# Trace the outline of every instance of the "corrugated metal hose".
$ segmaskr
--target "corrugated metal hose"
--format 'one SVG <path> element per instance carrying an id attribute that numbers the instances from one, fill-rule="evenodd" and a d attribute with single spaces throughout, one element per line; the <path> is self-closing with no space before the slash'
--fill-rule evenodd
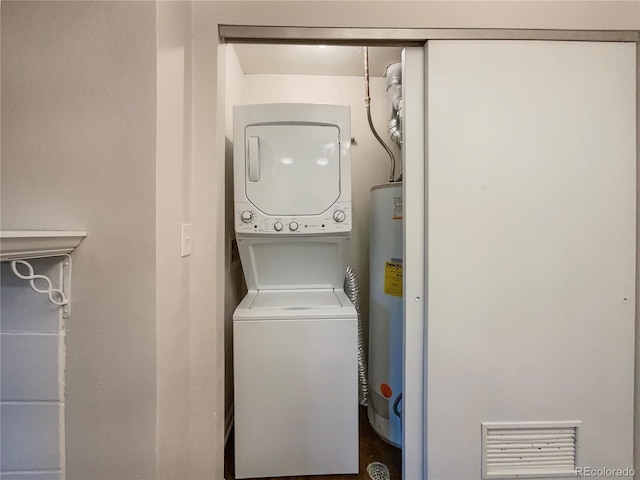
<path id="1" fill-rule="evenodd" d="M 361 313 L 360 304 L 360 291 L 358 279 L 356 273 L 349 264 L 346 269 L 344 287 L 345 293 L 355 307 L 357 314 L 357 348 L 358 370 L 359 396 L 359 404 L 363 406 L 368 406 L 368 400 L 367 365 L 365 355 Z"/>

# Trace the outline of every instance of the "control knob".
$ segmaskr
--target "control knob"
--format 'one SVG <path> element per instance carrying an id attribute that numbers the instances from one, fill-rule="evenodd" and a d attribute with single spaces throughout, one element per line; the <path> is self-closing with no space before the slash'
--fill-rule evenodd
<path id="1" fill-rule="evenodd" d="M 289 223 L 289 228 L 291 231 L 295 231 L 298 230 L 298 226 L 299 226 L 297 222 L 293 221 Z"/>
<path id="2" fill-rule="evenodd" d="M 336 222 L 340 223 L 344 221 L 346 217 L 346 215 L 344 211 L 342 210 L 336 210 L 333 214 L 333 218 Z"/>
<path id="3" fill-rule="evenodd" d="M 274 229 L 279 232 L 282 231 L 283 227 L 283 224 L 280 222 L 278 221 L 274 223 Z"/>
<path id="4" fill-rule="evenodd" d="M 241 219 L 243 223 L 250 223 L 253 219 L 253 213 L 250 211 L 242 211 L 241 214 Z"/>

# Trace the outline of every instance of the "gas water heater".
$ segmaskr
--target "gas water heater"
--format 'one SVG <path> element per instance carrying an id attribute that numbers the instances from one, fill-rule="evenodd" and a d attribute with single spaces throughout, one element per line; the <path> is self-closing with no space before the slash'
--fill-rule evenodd
<path id="1" fill-rule="evenodd" d="M 395 179 L 395 161 L 389 148 L 384 145 L 392 161 L 390 182 L 372 187 L 371 194 L 372 211 L 371 216 L 369 340 L 369 392 L 368 413 L 369 421 L 376 432 L 389 443 L 402 448 L 403 325 L 403 205 L 402 182 Z M 388 130 L 392 141 L 402 148 L 403 105 L 402 92 L 402 63 L 396 63 L 388 66 L 386 71 L 387 95 L 392 107 Z M 374 133 L 382 144 L 381 138 Z"/>
<path id="2" fill-rule="evenodd" d="M 369 420 L 375 431 L 388 442 L 398 447 L 402 446 L 402 390 L 403 336 L 402 233 L 403 213 L 402 181 L 375 186 L 371 188 L 372 201 L 370 260 L 370 304 L 369 327 L 369 393 L 368 414 Z"/>

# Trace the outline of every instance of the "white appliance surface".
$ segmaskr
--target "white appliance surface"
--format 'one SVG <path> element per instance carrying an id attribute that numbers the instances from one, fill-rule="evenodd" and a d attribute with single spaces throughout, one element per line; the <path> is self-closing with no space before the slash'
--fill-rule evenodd
<path id="1" fill-rule="evenodd" d="M 349 241 L 349 237 L 288 237 L 274 235 L 266 237 L 238 238 L 238 245 L 248 290 L 256 290 L 330 288 L 342 288 L 344 284 L 344 276 L 347 262 L 346 258 Z"/>
<path id="2" fill-rule="evenodd" d="M 400 416 L 394 412 L 393 405 L 398 402 L 396 411 L 402 411 L 403 365 L 403 299 L 402 270 L 403 258 L 402 181 L 375 186 L 371 190 L 371 216 L 369 333 L 368 372 L 369 389 L 368 414 L 370 422 L 375 431 L 389 442 L 398 447 L 402 446 L 402 422 Z"/>
<path id="3" fill-rule="evenodd" d="M 235 478 L 273 477 L 303 475 L 349 474 L 358 472 L 357 312 L 342 290 L 351 222 L 350 161 L 350 113 L 348 107 L 323 105 L 279 104 L 234 107 L 234 165 L 235 223 L 239 251 L 249 292 L 235 310 L 233 318 L 234 369 Z"/>
<path id="4" fill-rule="evenodd" d="M 357 319 L 355 312 L 347 318 L 310 318 L 296 319 L 300 311 L 275 310 L 280 312 L 280 319 L 234 321 L 235 455 L 235 478 L 254 478 L 307 475 L 349 474 L 358 472 L 358 420 L 357 341 Z"/>
<path id="5" fill-rule="evenodd" d="M 353 318 L 356 314 L 355 308 L 342 289 L 311 289 L 307 290 L 250 290 L 234 312 L 234 324 L 245 320 L 252 321 L 270 320 L 335 319 Z"/>
<path id="6" fill-rule="evenodd" d="M 291 123 L 272 125 L 253 125 L 245 128 L 245 139 L 249 158 L 255 157 L 256 174 L 252 180 L 250 171 L 245 177 L 246 195 L 250 202 L 264 213 L 271 215 L 318 215 L 328 209 L 340 196 L 340 177 L 339 130 L 337 126 L 323 125 L 298 125 Z M 251 169 L 250 160 L 246 168 Z M 255 145 L 255 152 L 250 149 Z"/>
<path id="7" fill-rule="evenodd" d="M 261 292 L 256 296 L 250 307 L 252 309 L 278 309 L 293 310 L 308 309 L 316 307 L 325 308 L 338 308 L 342 306 L 337 296 L 332 289 L 323 290 L 321 289 L 314 289 L 312 290 L 301 290 L 291 291 L 281 290 Z"/>
<path id="8" fill-rule="evenodd" d="M 308 235 L 332 233 L 349 233 L 352 225 L 350 163 L 350 110 L 349 106 L 312 104 L 260 104 L 234 106 L 234 171 L 235 229 L 238 234 Z"/>

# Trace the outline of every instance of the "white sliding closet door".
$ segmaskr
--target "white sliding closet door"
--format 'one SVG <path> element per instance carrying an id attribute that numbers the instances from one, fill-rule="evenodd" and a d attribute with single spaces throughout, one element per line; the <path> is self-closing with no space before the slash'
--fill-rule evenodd
<path id="1" fill-rule="evenodd" d="M 545 473 L 555 478 L 576 468 L 632 468 L 633 426 L 633 391 L 636 224 L 635 43 L 520 41 L 429 41 L 427 47 L 427 139 L 426 206 L 427 256 L 426 437 L 428 480 L 480 479 L 484 468 L 487 478 Z M 531 434 L 560 448 L 555 451 L 534 448 L 520 455 L 521 440 Z M 489 435 L 488 445 L 502 437 L 503 450 L 482 447 L 483 422 Z M 496 425 L 492 422 L 509 422 L 515 425 Z"/>

